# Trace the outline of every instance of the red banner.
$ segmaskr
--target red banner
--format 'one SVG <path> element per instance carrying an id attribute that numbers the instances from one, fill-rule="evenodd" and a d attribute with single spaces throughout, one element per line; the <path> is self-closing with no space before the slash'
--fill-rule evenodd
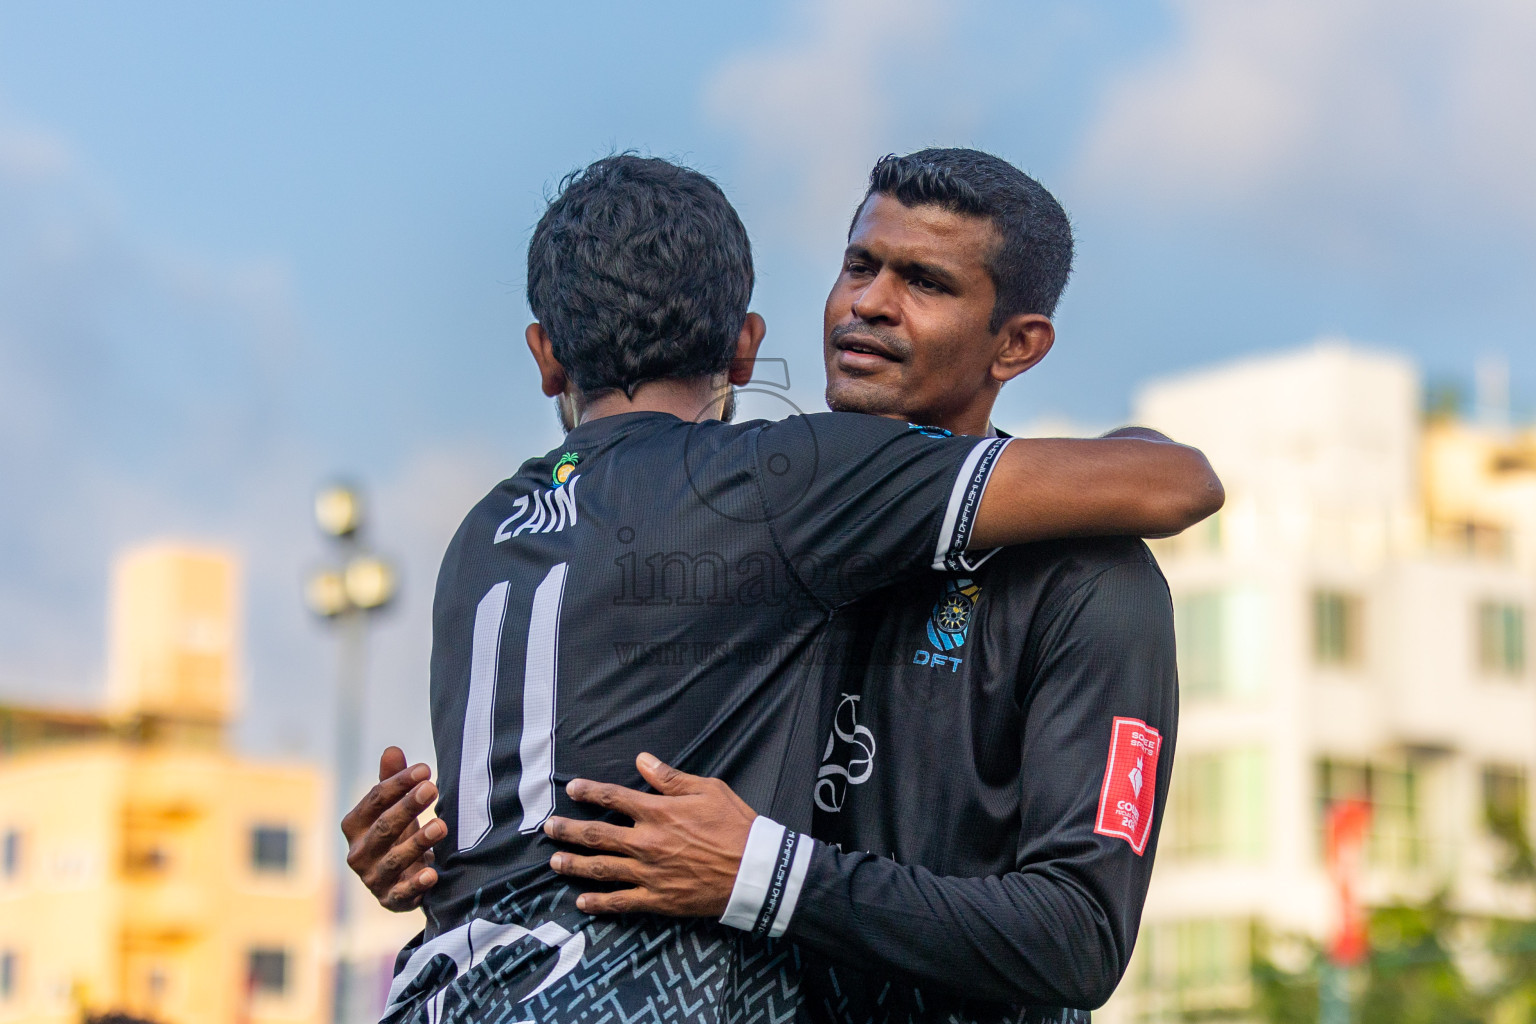
<path id="1" fill-rule="evenodd" d="M 1359 800 L 1344 800 L 1329 805 L 1326 822 L 1326 860 L 1328 873 L 1336 891 L 1338 902 L 1338 916 L 1329 954 L 1334 963 L 1352 965 L 1360 963 L 1368 953 L 1368 936 L 1365 916 L 1359 895 L 1359 882 L 1363 867 L 1371 813 L 1370 804 Z"/>

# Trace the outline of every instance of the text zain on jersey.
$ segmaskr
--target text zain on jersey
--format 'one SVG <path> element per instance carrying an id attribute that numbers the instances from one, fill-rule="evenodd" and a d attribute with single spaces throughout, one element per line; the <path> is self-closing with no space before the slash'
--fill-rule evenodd
<path id="1" fill-rule="evenodd" d="M 493 543 L 501 543 L 523 534 L 559 532 L 577 523 L 577 507 L 574 492 L 580 475 L 572 475 L 563 486 L 552 490 L 536 490 L 532 494 L 519 497 L 514 503 L 516 511 L 501 523 L 494 536 Z"/>

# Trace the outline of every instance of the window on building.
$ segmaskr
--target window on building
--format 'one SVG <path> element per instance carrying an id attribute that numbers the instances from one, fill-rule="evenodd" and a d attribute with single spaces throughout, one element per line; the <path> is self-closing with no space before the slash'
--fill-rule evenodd
<path id="1" fill-rule="evenodd" d="M 1483 768 L 1482 781 L 1482 790 L 1485 818 L 1491 826 L 1494 822 L 1511 822 L 1524 829 L 1527 817 L 1527 780 L 1525 770 L 1519 766 L 1501 765 L 1488 765 Z"/>
<path id="2" fill-rule="evenodd" d="M 269 996 L 281 996 L 286 993 L 289 981 L 288 972 L 288 954 L 286 950 L 270 948 L 255 948 L 249 952 L 249 972 L 250 984 L 253 994 Z"/>
<path id="3" fill-rule="evenodd" d="M 1202 523 L 1198 525 L 1198 535 L 1202 548 L 1211 551 L 1220 551 L 1223 541 L 1223 516 L 1219 511 L 1210 516 Z"/>
<path id="4" fill-rule="evenodd" d="M 0 950 L 0 1003 L 8 1002 L 16 996 L 19 983 L 19 958 L 13 950 Z"/>
<path id="5" fill-rule="evenodd" d="M 0 836 L 0 878 L 12 879 L 20 875 L 22 863 L 22 835 L 19 829 L 7 828 Z"/>
<path id="6" fill-rule="evenodd" d="M 1159 848 L 1178 859 L 1203 859 L 1252 860 L 1263 857 L 1267 841 L 1264 816 L 1264 759 L 1262 750 L 1244 749 L 1186 754 L 1175 760 Z"/>
<path id="7" fill-rule="evenodd" d="M 126 836 L 124 846 L 124 864 L 126 872 L 131 876 L 162 874 L 169 870 L 172 864 L 172 853 L 163 835 L 155 831 L 144 829 L 132 829 Z"/>
<path id="8" fill-rule="evenodd" d="M 1422 832 L 1422 817 L 1419 770 L 1411 761 L 1404 765 L 1394 765 L 1328 760 L 1318 763 L 1318 797 L 1317 832 L 1319 853 L 1325 848 L 1328 809 L 1339 800 L 1362 800 L 1371 807 L 1370 833 L 1367 844 L 1367 859 L 1373 866 L 1398 869 L 1417 869 L 1428 864 L 1428 847 Z"/>
<path id="9" fill-rule="evenodd" d="M 1180 534 L 1170 537 L 1152 540 L 1150 544 L 1155 554 L 1160 558 L 1196 557 L 1222 550 L 1224 535 L 1222 513 L 1218 512 Z"/>
<path id="10" fill-rule="evenodd" d="M 1358 596 L 1335 590 L 1319 590 L 1313 594 L 1313 649 L 1316 663 L 1324 666 L 1347 667 L 1359 665 L 1363 654 L 1363 602 Z"/>
<path id="11" fill-rule="evenodd" d="M 1479 666 L 1486 673 L 1510 676 L 1522 675 L 1525 668 L 1525 633 L 1524 610 L 1521 605 L 1507 602 L 1485 601 L 1478 605 L 1478 648 Z"/>
<path id="12" fill-rule="evenodd" d="M 152 1002 L 159 1002 L 165 998 L 169 985 L 169 975 L 165 968 L 157 965 L 151 968 L 146 977 L 146 988 Z"/>
<path id="13" fill-rule="evenodd" d="M 1507 559 L 1513 547 L 1511 531 L 1505 527 L 1489 523 L 1466 520 L 1436 522 L 1432 527 L 1434 540 L 1451 550 L 1475 557 L 1494 559 Z"/>
<path id="14" fill-rule="evenodd" d="M 1182 595 L 1175 601 L 1176 646 L 1181 691 L 1189 697 L 1218 696 L 1225 688 L 1224 602 L 1222 592 L 1210 591 Z"/>
<path id="15" fill-rule="evenodd" d="M 292 834 L 289 828 L 278 826 L 259 826 L 252 829 L 251 860 L 254 869 L 261 872 L 287 873 L 292 867 Z"/>
<path id="16" fill-rule="evenodd" d="M 1136 947 L 1140 967 L 1136 981 L 1143 994 L 1155 995 L 1158 1012 L 1149 1015 L 1149 1019 L 1174 1019 L 1229 1020 L 1228 1012 L 1250 1005 L 1253 967 L 1253 922 L 1242 918 L 1205 918 L 1155 924 L 1144 929 Z"/>
<path id="17" fill-rule="evenodd" d="M 1505 873 L 1529 877 L 1536 872 L 1536 865 L 1529 833 L 1529 798 L 1526 772 L 1522 767 L 1513 765 L 1485 765 L 1482 772 L 1482 792 L 1484 823 L 1489 832 L 1506 844 L 1510 858 Z"/>

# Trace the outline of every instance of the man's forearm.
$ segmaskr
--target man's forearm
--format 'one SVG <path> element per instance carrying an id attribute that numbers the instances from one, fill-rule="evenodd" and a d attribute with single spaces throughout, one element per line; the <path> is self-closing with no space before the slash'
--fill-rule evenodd
<path id="1" fill-rule="evenodd" d="M 1159 536 L 1180 532 L 1217 511 L 1225 501 L 1221 482 L 1199 450 L 1169 441 L 1130 433 L 1098 439 L 1013 438 L 1002 452 L 979 503 L 969 545 L 974 550 L 1062 537 L 1106 535 Z"/>

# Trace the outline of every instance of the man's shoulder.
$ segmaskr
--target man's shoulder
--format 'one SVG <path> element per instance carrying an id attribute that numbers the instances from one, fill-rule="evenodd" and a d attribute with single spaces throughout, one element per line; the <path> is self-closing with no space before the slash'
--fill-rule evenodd
<path id="1" fill-rule="evenodd" d="M 1092 537 L 1043 541 L 999 550 L 986 564 L 988 582 L 995 586 L 1020 586 L 1043 583 L 1051 590 L 1072 589 L 1111 569 L 1124 565 L 1142 565 L 1161 577 L 1160 569 L 1145 541 L 1135 537 Z"/>
<path id="2" fill-rule="evenodd" d="M 758 421 L 748 425 L 760 428 L 765 438 L 787 441 L 806 439 L 819 443 L 860 445 L 879 444 L 900 439 L 910 439 L 915 442 L 929 441 L 949 442 L 953 440 L 982 442 L 990 439 L 956 434 L 946 429 L 914 423 L 898 418 L 859 412 L 828 411 L 811 413 L 801 413 L 770 421 Z"/>
<path id="3" fill-rule="evenodd" d="M 981 579 L 993 599 L 1016 615 L 1027 610 L 1034 629 L 1046 630 L 1072 608 L 1085 612 L 1133 619 L 1148 625 L 1171 622 L 1172 613 L 1166 580 L 1146 544 L 1137 537 L 1106 537 L 1056 540 L 1003 549 L 983 567 L 990 571 Z M 1070 614 L 1067 620 L 1081 624 L 1086 621 L 1081 614 Z"/>

